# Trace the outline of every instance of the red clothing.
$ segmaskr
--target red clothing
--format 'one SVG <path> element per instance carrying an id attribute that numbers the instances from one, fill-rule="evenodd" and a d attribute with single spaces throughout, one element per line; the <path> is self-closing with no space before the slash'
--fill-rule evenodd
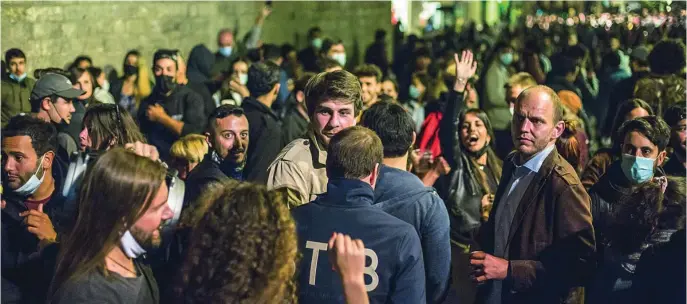
<path id="1" fill-rule="evenodd" d="M 432 152 L 432 157 L 435 158 L 442 155 L 439 137 L 439 125 L 443 116 L 443 113 L 436 111 L 428 114 L 421 127 L 420 139 L 418 147 L 420 150 L 420 156 L 426 151 Z"/>
<path id="2" fill-rule="evenodd" d="M 39 205 L 42 205 L 48 202 L 52 196 L 52 195 L 42 200 L 36 201 L 29 200 L 27 199 L 25 203 L 25 206 L 30 210 L 38 210 Z"/>

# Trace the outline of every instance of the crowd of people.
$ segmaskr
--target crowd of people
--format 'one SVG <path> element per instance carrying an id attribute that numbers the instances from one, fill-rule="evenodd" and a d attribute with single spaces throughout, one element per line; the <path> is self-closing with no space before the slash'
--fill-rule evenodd
<path id="1" fill-rule="evenodd" d="M 562 25 L 542 28 L 524 23 L 514 30 L 477 30 L 474 24 L 428 39 L 394 32 L 393 60 L 389 60 L 386 31 L 374 31 L 375 42 L 368 47 L 363 65 L 351 66 L 343 42 L 316 27 L 307 30 L 308 46 L 300 51 L 290 44 L 278 45 L 261 42 L 262 26 L 272 11 L 263 7 L 243 40 L 231 29 L 219 30 L 215 54 L 205 44 L 196 45 L 185 59 L 177 49 L 158 49 L 148 64 L 145 55 L 134 49 L 125 54 L 121 74 L 101 68 L 89 56 L 79 55 L 68 68 L 42 67 L 28 77 L 30 55 L 14 47 L 5 52 L 2 74 L 2 303 L 595 303 L 685 303 L 685 194 L 687 125 L 684 27 L 658 28 L 639 36 L 623 28 Z"/>

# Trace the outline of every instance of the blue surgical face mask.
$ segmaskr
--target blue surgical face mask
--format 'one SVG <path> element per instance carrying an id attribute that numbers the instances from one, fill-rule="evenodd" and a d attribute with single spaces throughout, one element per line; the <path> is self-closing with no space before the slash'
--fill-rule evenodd
<path id="1" fill-rule="evenodd" d="M 43 158 L 42 156 L 38 167 L 36 171 L 29 179 L 26 183 L 14 191 L 17 194 L 22 197 L 27 197 L 35 193 L 40 185 L 41 185 L 44 179 L 45 175 L 45 171 L 43 171 L 43 176 L 39 179 L 37 176 L 38 172 L 42 170 L 43 164 Z"/>
<path id="2" fill-rule="evenodd" d="M 409 97 L 412 99 L 416 100 L 418 99 L 420 95 L 420 91 L 419 90 L 416 86 L 412 85 L 410 85 L 409 90 Z"/>
<path id="3" fill-rule="evenodd" d="M 311 44 L 314 48 L 319 49 L 323 46 L 322 45 L 323 42 L 321 38 L 314 38 L 311 42 Z"/>
<path id="4" fill-rule="evenodd" d="M 643 183 L 649 180 L 653 177 L 654 173 L 654 167 L 655 159 L 649 158 L 639 157 L 627 154 L 622 154 L 621 167 L 624 174 L 632 183 L 637 184 Z"/>
<path id="5" fill-rule="evenodd" d="M 345 67 L 346 63 L 346 54 L 344 53 L 336 53 L 332 55 L 331 58 L 335 60 L 343 67 Z"/>
<path id="6" fill-rule="evenodd" d="M 138 243 L 128 229 L 120 239 L 120 243 L 123 251 L 128 257 L 133 259 L 137 258 L 147 251 Z"/>
<path id="7" fill-rule="evenodd" d="M 27 76 L 27 73 L 23 73 L 22 75 L 17 76 L 17 75 L 12 73 L 12 74 L 9 75 L 10 78 L 18 82 L 22 82 Z"/>
<path id="8" fill-rule="evenodd" d="M 232 47 L 230 46 L 224 46 L 226 47 L 221 47 L 219 48 L 219 52 L 222 56 L 227 57 L 231 56 L 232 52 Z"/>
<path id="9" fill-rule="evenodd" d="M 509 65 L 512 63 L 513 59 L 513 54 L 511 53 L 505 53 L 500 55 L 500 60 L 504 65 Z"/>

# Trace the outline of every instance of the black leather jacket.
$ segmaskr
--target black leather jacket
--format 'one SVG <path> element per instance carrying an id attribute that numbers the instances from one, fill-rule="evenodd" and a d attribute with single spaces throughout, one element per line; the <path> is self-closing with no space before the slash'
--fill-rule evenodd
<path id="1" fill-rule="evenodd" d="M 481 200 L 484 195 L 476 178 L 476 173 L 470 165 L 470 161 L 467 155 L 463 153 L 459 138 L 458 123 L 459 114 L 466 106 L 463 92 L 456 92 L 452 90 L 447 94 L 444 115 L 440 123 L 439 135 L 443 156 L 452 168 L 449 177 L 445 182 L 447 184 L 441 196 L 444 200 L 449 213 L 451 228 L 451 240 L 464 244 L 468 244 L 472 242 L 474 232 L 481 226 Z"/>

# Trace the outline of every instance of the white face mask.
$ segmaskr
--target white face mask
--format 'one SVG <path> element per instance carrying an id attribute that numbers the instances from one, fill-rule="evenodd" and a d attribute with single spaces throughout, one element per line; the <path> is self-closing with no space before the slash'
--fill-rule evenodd
<path id="1" fill-rule="evenodd" d="M 335 60 L 343 67 L 345 67 L 346 61 L 346 54 L 344 53 L 336 53 L 332 55 L 331 58 Z"/>
<path id="2" fill-rule="evenodd" d="M 109 92 L 110 86 L 110 84 L 108 80 L 105 80 L 102 86 L 101 85 L 102 90 L 107 91 L 105 92 Z"/>
<path id="3" fill-rule="evenodd" d="M 45 170 L 40 180 L 37 176 L 38 172 L 40 171 L 43 166 L 43 161 L 44 155 L 40 161 L 38 169 L 36 171 L 24 185 L 13 191 L 17 194 L 23 197 L 27 197 L 35 193 L 40 185 L 41 185 L 44 179 L 45 175 Z"/>
<path id="4" fill-rule="evenodd" d="M 121 246 L 123 251 L 128 257 L 133 259 L 138 257 L 146 253 L 146 250 L 142 247 L 140 245 L 132 235 L 128 229 L 122 236 L 120 240 Z"/>
<path id="5" fill-rule="evenodd" d="M 248 75 L 243 73 L 240 73 L 239 76 L 239 81 L 241 85 L 246 85 L 248 80 Z"/>

